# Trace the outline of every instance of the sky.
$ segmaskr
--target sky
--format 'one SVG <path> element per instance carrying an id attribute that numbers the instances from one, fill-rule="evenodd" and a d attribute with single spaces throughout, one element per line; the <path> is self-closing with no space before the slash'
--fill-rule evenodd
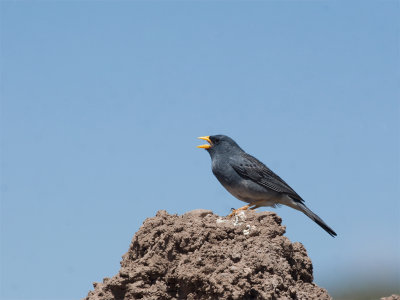
<path id="1" fill-rule="evenodd" d="M 210 209 L 221 216 L 244 204 L 225 191 L 212 174 L 209 154 L 196 146 L 202 143 L 197 136 L 225 134 L 235 139 L 242 148 L 262 161 L 291 185 L 311 209 L 339 234 L 335 239 L 302 214 L 287 207 L 261 209 L 274 211 L 283 218 L 289 240 L 303 243 L 313 263 L 315 282 L 333 294 L 357 279 L 364 285 L 373 284 L 387 286 L 387 293 L 399 292 L 394 287 L 400 283 L 400 78 L 399 24 L 400 5 L 397 1 L 8 1 L 0 2 L 1 12 L 0 94 L 1 98 L 1 299 L 78 299 L 86 296 L 93 283 L 117 274 L 122 255 L 128 250 L 131 239 L 144 220 L 162 209 L 177 215 L 197 208 Z"/>

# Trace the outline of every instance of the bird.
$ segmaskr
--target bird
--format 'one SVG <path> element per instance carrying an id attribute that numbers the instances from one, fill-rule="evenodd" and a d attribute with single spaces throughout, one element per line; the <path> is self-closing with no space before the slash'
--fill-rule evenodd
<path id="1" fill-rule="evenodd" d="M 337 236 L 336 232 L 331 228 L 317 215 L 307 207 L 304 200 L 282 179 L 264 164 L 260 161 L 246 152 L 231 138 L 225 135 L 214 135 L 210 136 L 203 136 L 198 138 L 209 142 L 196 147 L 204 149 L 209 153 L 211 158 L 212 172 L 225 189 L 238 199 L 249 204 L 237 209 L 232 209 L 232 213 L 227 217 L 231 217 L 238 212 L 261 207 L 270 206 L 275 208 L 281 205 L 285 205 L 303 213 L 325 230 L 329 234 L 333 237 Z"/>

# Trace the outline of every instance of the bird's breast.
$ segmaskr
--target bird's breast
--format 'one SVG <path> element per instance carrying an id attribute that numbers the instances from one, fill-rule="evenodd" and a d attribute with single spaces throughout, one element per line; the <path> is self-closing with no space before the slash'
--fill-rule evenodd
<path id="1" fill-rule="evenodd" d="M 225 188 L 229 192 L 234 196 L 240 200 L 250 203 L 257 200 L 270 200 L 275 199 L 277 195 L 272 191 L 256 183 L 249 179 L 244 178 L 238 174 L 228 162 L 227 163 L 216 160 L 212 164 L 212 171 L 218 180 Z"/>

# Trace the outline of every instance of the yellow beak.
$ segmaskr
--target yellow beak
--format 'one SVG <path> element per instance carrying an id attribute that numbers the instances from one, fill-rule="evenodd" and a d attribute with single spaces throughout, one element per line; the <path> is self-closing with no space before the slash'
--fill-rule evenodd
<path id="1" fill-rule="evenodd" d="M 197 148 L 200 148 L 207 149 L 211 148 L 212 144 L 211 140 L 210 140 L 209 136 L 205 136 L 203 137 L 198 137 L 198 138 L 206 141 L 210 144 L 206 144 L 197 146 Z"/>

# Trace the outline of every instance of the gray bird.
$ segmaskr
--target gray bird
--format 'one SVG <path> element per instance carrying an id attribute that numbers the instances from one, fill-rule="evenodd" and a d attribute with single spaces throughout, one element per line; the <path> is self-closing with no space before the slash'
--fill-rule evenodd
<path id="1" fill-rule="evenodd" d="M 333 237 L 337 235 L 319 216 L 314 213 L 305 205 L 304 201 L 288 184 L 261 162 L 257 159 L 243 151 L 235 141 L 229 137 L 224 135 L 209 136 L 199 137 L 199 139 L 206 140 L 209 144 L 198 146 L 198 148 L 202 148 L 207 150 L 211 157 L 212 163 L 212 172 L 223 186 L 234 196 L 240 200 L 250 204 L 233 211 L 229 216 L 234 215 L 237 211 L 250 209 L 254 209 L 264 206 L 270 206 L 275 207 L 281 204 L 285 205 L 300 211 L 310 218 L 320 226 Z"/>

